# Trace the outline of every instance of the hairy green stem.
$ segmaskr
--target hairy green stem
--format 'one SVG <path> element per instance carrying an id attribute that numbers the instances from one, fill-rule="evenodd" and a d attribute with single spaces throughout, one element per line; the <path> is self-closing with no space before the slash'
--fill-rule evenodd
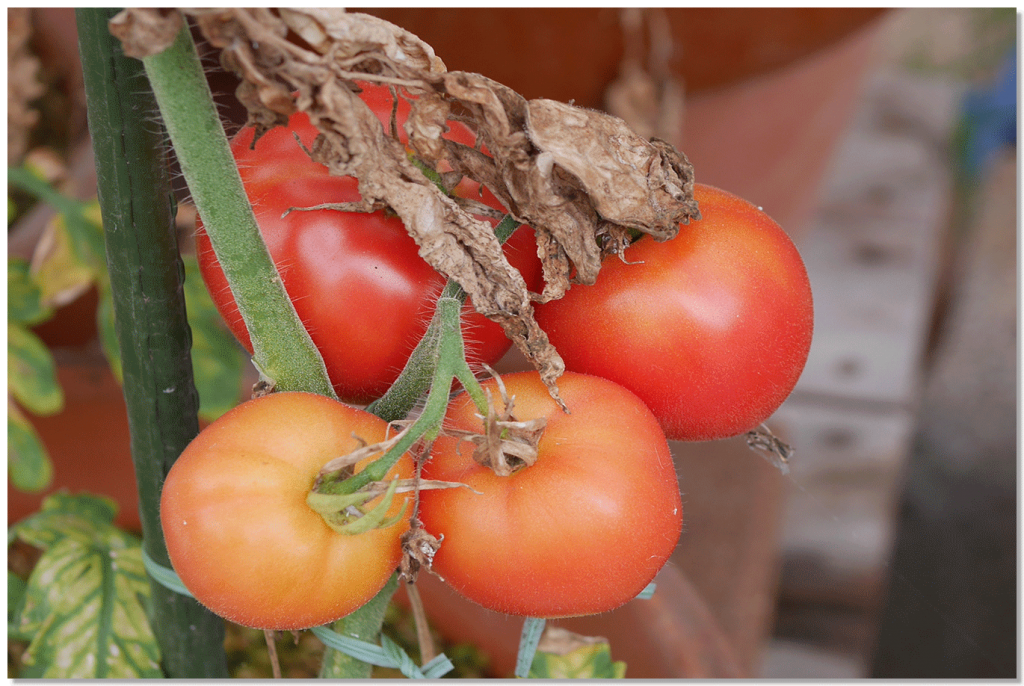
<path id="1" fill-rule="evenodd" d="M 203 72 L 197 52 L 188 29 L 183 28 L 173 45 L 160 53 L 144 58 L 143 62 L 188 186 L 252 340 L 254 362 L 262 374 L 278 390 L 301 390 L 336 398 L 322 359 L 295 311 L 261 236 Z"/>

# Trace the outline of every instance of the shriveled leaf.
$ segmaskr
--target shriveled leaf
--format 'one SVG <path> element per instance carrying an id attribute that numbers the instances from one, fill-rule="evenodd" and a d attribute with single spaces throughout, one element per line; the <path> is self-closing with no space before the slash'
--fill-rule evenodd
<path id="1" fill-rule="evenodd" d="M 238 404 L 243 373 L 248 358 L 224 324 L 204 285 L 194 256 L 183 256 L 185 271 L 184 291 L 188 320 L 192 335 L 191 355 L 195 382 L 200 402 L 199 414 L 204 420 L 211 421 Z"/>
<path id="2" fill-rule="evenodd" d="M 31 276 L 29 262 L 21 258 L 8 257 L 8 290 L 7 294 L 8 320 L 32 326 L 46 320 L 52 315 L 52 308 L 43 304 L 41 289 Z"/>
<path id="3" fill-rule="evenodd" d="M 314 8 L 282 9 L 280 15 L 285 24 L 297 33 L 322 55 L 336 50 L 335 59 L 347 60 L 369 52 L 380 51 L 388 61 L 403 64 L 412 69 L 439 73 L 445 71 L 445 66 L 435 54 L 431 46 L 413 34 L 384 20 L 368 15 L 340 12 L 335 9 Z"/>
<path id="4" fill-rule="evenodd" d="M 548 626 L 538 646 L 529 674 L 531 678 L 574 679 L 625 678 L 626 663 L 612 661 L 609 643 L 605 638 L 583 636 L 558 627 Z"/>
<path id="5" fill-rule="evenodd" d="M 48 487 L 52 479 L 53 468 L 47 452 L 35 429 L 14 403 L 8 400 L 8 472 L 12 485 L 19 490 L 26 492 L 39 492 Z"/>
<path id="6" fill-rule="evenodd" d="M 110 20 L 109 25 L 111 33 L 122 40 L 125 54 L 139 59 L 163 51 L 173 43 L 183 25 L 183 18 L 178 12 L 152 8 L 120 13 Z"/>
<path id="7" fill-rule="evenodd" d="M 21 405 L 38 415 L 47 415 L 59 412 L 63 407 L 64 400 L 63 393 L 56 376 L 56 366 L 52 356 L 43 342 L 24 326 L 8 322 L 8 390 Z"/>
<path id="8" fill-rule="evenodd" d="M 87 496 L 58 495 L 45 499 L 42 511 L 15 525 L 14 534 L 23 541 L 45 550 L 28 581 L 25 603 L 18 631 L 33 637 L 23 659 L 37 677 L 63 679 L 90 678 L 160 678 L 159 649 L 143 608 L 150 591 L 137 539 L 111 525 L 116 509 L 111 500 Z"/>

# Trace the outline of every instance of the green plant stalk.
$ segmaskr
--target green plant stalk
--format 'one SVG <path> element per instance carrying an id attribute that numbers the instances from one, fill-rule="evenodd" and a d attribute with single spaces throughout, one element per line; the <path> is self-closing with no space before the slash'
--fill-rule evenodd
<path id="1" fill-rule="evenodd" d="M 115 10 L 89 8 L 76 10 L 90 132 L 93 138 L 109 271 L 124 372 L 124 392 L 127 408 L 146 554 L 161 564 L 170 566 L 159 520 L 160 490 L 167 471 L 198 431 L 198 399 L 192 379 L 190 340 L 182 289 L 183 269 L 177 248 L 173 198 L 163 136 L 148 118 L 157 112 L 139 62 L 125 57 L 106 27 Z M 164 672 L 171 678 L 228 677 L 224 645 L 224 622 L 193 600 L 152 583 L 151 622 L 161 649 Z"/>
<path id="2" fill-rule="evenodd" d="M 481 412 L 486 412 L 487 404 L 484 392 L 465 360 L 461 326 L 461 301 L 457 298 L 442 297 L 438 301 L 434 316 L 424 338 L 434 348 L 417 349 L 432 369 L 432 381 L 422 412 L 408 429 L 404 437 L 364 470 L 344 480 L 323 479 L 317 491 L 326 494 L 342 494 L 353 493 L 374 481 L 382 481 L 401 456 L 422 436 L 430 440 L 438 435 L 445 415 L 453 380 L 458 377 Z"/>
<path id="3" fill-rule="evenodd" d="M 393 574 L 382 590 L 365 605 L 355 612 L 333 623 L 331 627 L 336 633 L 350 636 L 372 643 L 378 643 L 387 607 L 398 586 L 397 574 Z M 360 679 L 371 678 L 372 666 L 346 654 L 328 647 L 325 652 L 321 667 L 320 678 L 329 679 Z"/>
<path id="4" fill-rule="evenodd" d="M 323 360 L 295 311 L 260 233 L 215 106 L 193 41 L 186 26 L 169 49 L 143 59 L 160 111 L 191 194 L 250 335 L 253 346 L 253 361 L 264 377 L 279 391 L 307 391 L 333 398 L 337 397 L 329 380 Z"/>

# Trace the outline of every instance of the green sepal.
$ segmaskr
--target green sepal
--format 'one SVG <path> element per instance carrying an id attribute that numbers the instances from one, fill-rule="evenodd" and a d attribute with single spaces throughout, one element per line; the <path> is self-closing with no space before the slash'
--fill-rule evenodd
<path id="1" fill-rule="evenodd" d="M 404 502 L 401 511 L 393 517 L 387 517 L 387 513 L 391 506 L 399 482 L 397 478 L 392 480 L 378 504 L 360 516 L 355 517 L 343 511 L 353 506 L 363 512 L 362 505 L 376 496 L 372 493 L 362 492 L 347 494 L 323 494 L 311 491 L 307 496 L 307 504 L 321 515 L 329 526 L 338 533 L 346 535 L 357 535 L 376 528 L 387 528 L 401 520 L 408 507 L 408 499 Z"/>

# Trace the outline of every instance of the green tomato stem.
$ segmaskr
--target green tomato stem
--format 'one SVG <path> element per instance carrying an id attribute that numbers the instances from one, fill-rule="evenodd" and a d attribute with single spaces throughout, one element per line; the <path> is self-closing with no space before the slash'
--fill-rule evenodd
<path id="1" fill-rule="evenodd" d="M 456 298 L 439 298 L 433 319 L 417 351 L 423 364 L 417 366 L 421 374 L 429 363 L 432 368 L 430 388 L 422 413 L 406 431 L 405 436 L 392 447 L 380 458 L 362 471 L 342 481 L 325 478 L 318 488 L 318 492 L 329 494 L 353 493 L 373 481 L 382 480 L 402 455 L 421 437 L 432 439 L 438 435 L 448 403 L 453 379 L 460 375 L 473 378 L 465 359 L 461 327 L 461 302 Z"/>
<path id="2" fill-rule="evenodd" d="M 254 364 L 277 390 L 295 390 L 312 392 L 333 398 L 337 397 L 329 380 L 323 360 L 297 315 L 260 233 L 215 106 L 194 44 L 187 28 L 183 28 L 173 45 L 160 53 L 144 58 L 143 63 L 190 191 L 252 340 Z"/>

